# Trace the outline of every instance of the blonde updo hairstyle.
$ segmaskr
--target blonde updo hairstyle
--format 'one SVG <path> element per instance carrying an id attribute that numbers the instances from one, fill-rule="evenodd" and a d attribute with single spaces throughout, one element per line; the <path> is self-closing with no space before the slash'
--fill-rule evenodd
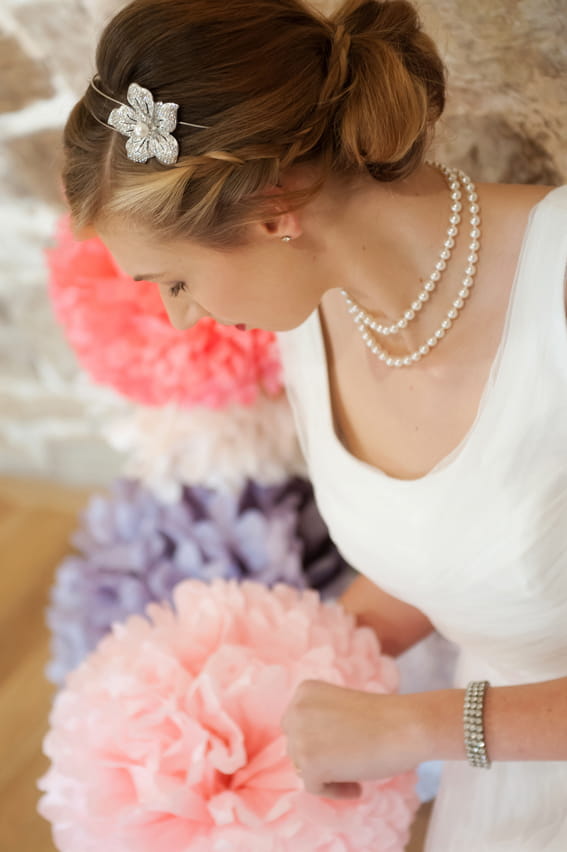
<path id="1" fill-rule="evenodd" d="M 299 0 L 134 0 L 106 24 L 95 53 L 99 89 L 125 104 L 128 87 L 133 81 L 150 90 L 155 100 L 179 103 L 178 120 L 211 126 L 204 130 L 178 124 L 174 132 L 179 144 L 179 159 L 168 167 L 151 158 L 145 165 L 133 162 L 126 155 L 124 136 L 102 124 L 116 105 L 90 87 L 73 109 L 65 126 L 63 183 L 75 233 L 114 217 L 148 229 L 162 240 L 188 238 L 217 249 L 245 244 L 246 225 L 274 217 L 274 198 L 260 191 L 277 184 L 285 168 L 305 162 L 315 166 L 316 180 L 308 188 L 278 196 L 292 210 L 306 203 L 321 189 L 330 172 L 352 176 L 365 170 L 378 181 L 393 181 L 409 176 L 423 161 L 433 126 L 443 111 L 445 100 L 445 69 L 432 40 L 423 32 L 415 7 L 404 0 L 347 0 L 330 17 Z"/>

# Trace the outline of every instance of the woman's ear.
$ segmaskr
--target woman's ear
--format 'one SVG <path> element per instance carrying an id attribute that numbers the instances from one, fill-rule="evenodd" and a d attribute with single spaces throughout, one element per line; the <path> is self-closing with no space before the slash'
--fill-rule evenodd
<path id="1" fill-rule="evenodd" d="M 280 238 L 284 236 L 290 236 L 295 240 L 303 234 L 302 218 L 302 208 L 293 211 L 289 211 L 286 203 L 279 199 L 287 192 L 305 189 L 312 185 L 316 178 L 316 172 L 306 164 L 290 167 L 280 174 L 278 184 L 265 187 L 259 193 L 272 201 L 274 213 L 270 218 L 261 223 L 264 235 Z"/>
<path id="2" fill-rule="evenodd" d="M 301 235 L 302 231 L 301 225 L 298 217 L 295 212 L 285 212 L 259 224 L 262 229 L 264 234 L 272 238 L 277 238 L 281 239 L 284 236 L 289 236 L 296 240 Z"/>

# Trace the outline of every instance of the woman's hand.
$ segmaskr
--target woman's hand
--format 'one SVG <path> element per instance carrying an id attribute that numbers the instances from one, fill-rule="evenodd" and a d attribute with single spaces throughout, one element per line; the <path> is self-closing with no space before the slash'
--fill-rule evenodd
<path id="1" fill-rule="evenodd" d="M 287 752 L 302 778 L 307 792 L 332 798 L 358 798 L 361 794 L 360 781 L 385 778 L 414 769 L 423 760 L 428 759 L 419 718 L 417 696 L 407 695 L 385 695 L 342 687 L 318 680 L 306 680 L 299 684 L 281 720 L 281 726 L 287 738 Z"/>

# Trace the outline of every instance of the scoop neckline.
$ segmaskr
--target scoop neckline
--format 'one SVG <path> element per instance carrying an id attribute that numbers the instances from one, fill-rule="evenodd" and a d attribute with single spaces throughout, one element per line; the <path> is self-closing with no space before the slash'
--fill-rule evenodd
<path id="1" fill-rule="evenodd" d="M 316 359 L 318 368 L 321 372 L 321 384 L 326 432 L 331 444 L 345 461 L 351 464 L 363 475 L 370 475 L 396 487 L 403 488 L 424 486 L 453 472 L 466 453 L 486 416 L 486 412 L 502 371 L 503 356 L 509 336 L 511 320 L 517 292 L 522 275 L 528 246 L 536 213 L 555 191 L 562 187 L 554 187 L 530 208 L 523 234 L 520 249 L 506 308 L 502 334 L 481 395 L 475 417 L 471 425 L 459 443 L 422 476 L 407 479 L 392 476 L 383 470 L 355 456 L 345 446 L 336 433 L 331 396 L 327 352 L 322 330 L 320 307 L 315 308 L 311 316 L 320 357 Z"/>

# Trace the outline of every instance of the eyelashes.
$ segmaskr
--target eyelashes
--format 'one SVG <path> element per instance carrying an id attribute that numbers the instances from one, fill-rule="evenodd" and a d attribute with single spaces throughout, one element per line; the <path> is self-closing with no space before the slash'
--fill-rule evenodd
<path id="1" fill-rule="evenodd" d="M 186 291 L 186 283 L 182 281 L 178 281 L 173 286 L 169 287 L 169 294 L 173 297 L 177 297 L 181 291 Z"/>

